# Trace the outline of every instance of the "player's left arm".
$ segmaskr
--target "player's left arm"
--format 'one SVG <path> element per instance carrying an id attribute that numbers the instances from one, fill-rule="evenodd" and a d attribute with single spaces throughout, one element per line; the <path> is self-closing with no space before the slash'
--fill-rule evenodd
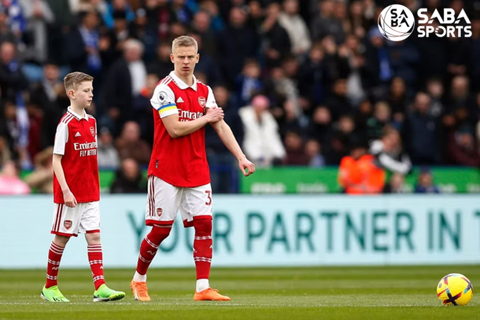
<path id="1" fill-rule="evenodd" d="M 238 143 L 231 129 L 226 122 L 222 118 L 222 120 L 215 122 L 210 123 L 219 136 L 223 143 L 227 148 L 235 157 L 238 161 L 240 170 L 241 170 L 244 176 L 249 176 L 255 172 L 255 165 L 250 161 L 246 157 Z M 218 108 L 215 99 L 212 89 L 208 85 L 208 94 L 205 106 L 207 108 Z"/>
<path id="2" fill-rule="evenodd" d="M 255 172 L 255 165 L 250 161 L 247 158 L 236 140 L 230 127 L 223 119 L 219 121 L 211 124 L 224 144 L 228 149 L 236 158 L 238 161 L 240 170 L 241 170 L 244 176 L 249 176 Z"/>

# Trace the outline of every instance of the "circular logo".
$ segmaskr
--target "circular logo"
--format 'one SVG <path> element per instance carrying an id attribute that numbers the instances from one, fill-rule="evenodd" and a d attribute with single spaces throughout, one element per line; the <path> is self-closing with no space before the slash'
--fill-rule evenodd
<path id="1" fill-rule="evenodd" d="M 164 102 L 166 98 L 166 96 L 167 96 L 165 92 L 164 93 L 163 91 L 159 93 L 159 98 L 160 102 Z"/>
<path id="2" fill-rule="evenodd" d="M 378 18 L 378 27 L 382 35 L 387 39 L 391 41 L 400 41 L 404 40 L 411 35 L 415 28 L 415 18 L 412 12 L 406 7 L 402 5 L 397 4 L 393 4 L 383 9 Z"/>

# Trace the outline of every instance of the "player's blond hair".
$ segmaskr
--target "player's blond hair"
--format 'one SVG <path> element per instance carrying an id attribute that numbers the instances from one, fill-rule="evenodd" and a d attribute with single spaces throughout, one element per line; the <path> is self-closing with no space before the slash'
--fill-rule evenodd
<path id="1" fill-rule="evenodd" d="M 85 73 L 81 72 L 74 72 L 67 74 L 64 78 L 64 87 L 68 94 L 68 90 L 73 89 L 71 88 L 76 89 L 76 86 L 80 84 L 85 81 L 93 81 L 93 77 Z"/>
<path id="2" fill-rule="evenodd" d="M 192 37 L 188 36 L 182 36 L 175 38 L 172 43 L 172 54 L 176 48 L 179 47 L 188 47 L 192 46 L 196 48 L 195 49 L 198 53 L 198 44 L 196 40 Z"/>

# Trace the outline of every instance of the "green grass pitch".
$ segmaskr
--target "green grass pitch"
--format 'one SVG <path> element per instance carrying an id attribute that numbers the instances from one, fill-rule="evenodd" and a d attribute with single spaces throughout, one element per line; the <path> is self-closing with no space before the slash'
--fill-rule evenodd
<path id="1" fill-rule="evenodd" d="M 470 320 L 480 318 L 480 296 L 475 294 L 469 305 L 464 307 L 442 307 L 436 296 L 436 286 L 441 277 L 452 272 L 464 273 L 474 285 L 480 284 L 480 266 L 426 266 L 422 267 L 322 267 L 296 268 L 212 268 L 211 285 L 232 298 L 232 302 L 193 302 L 193 295 L 195 270 L 191 269 L 151 269 L 147 280 L 152 301 L 146 304 L 134 301 L 129 285 L 134 270 L 116 269 L 105 269 L 107 285 L 117 290 L 123 290 L 128 294 L 123 300 L 105 303 L 92 303 L 93 286 L 89 270 L 60 269 L 59 278 L 61 290 L 71 303 L 48 303 L 40 298 L 40 291 L 44 283 L 45 270 L 0 270 L 0 319 L 63 319 L 67 320 L 82 319 L 214 319 L 243 320 L 266 319 L 280 320 L 285 319 L 389 319 L 423 319 L 466 319 Z"/>

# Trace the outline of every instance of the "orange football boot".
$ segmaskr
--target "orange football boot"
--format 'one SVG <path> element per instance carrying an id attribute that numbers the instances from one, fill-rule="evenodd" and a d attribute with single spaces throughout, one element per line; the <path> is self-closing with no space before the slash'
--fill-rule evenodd
<path id="1" fill-rule="evenodd" d="M 131 283 L 131 287 L 135 300 L 140 301 L 151 301 L 151 298 L 149 297 L 148 290 L 146 283 L 147 282 L 137 282 L 132 280 Z"/>
<path id="2" fill-rule="evenodd" d="M 199 292 L 195 292 L 194 296 L 194 300 L 197 301 L 231 301 L 230 297 L 222 295 L 218 293 L 218 290 L 210 288 L 209 288 Z"/>

